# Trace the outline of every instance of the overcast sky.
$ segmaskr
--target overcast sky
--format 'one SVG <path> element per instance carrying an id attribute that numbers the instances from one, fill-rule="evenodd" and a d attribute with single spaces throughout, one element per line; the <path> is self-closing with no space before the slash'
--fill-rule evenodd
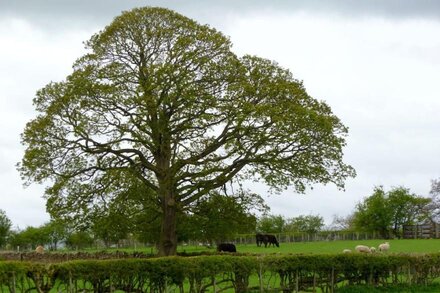
<path id="1" fill-rule="evenodd" d="M 267 196 L 265 185 L 253 185 L 254 190 L 265 196 L 273 214 L 279 214 L 289 217 L 310 214 L 323 216 L 328 225 L 334 215 L 345 216 L 353 211 L 356 203 L 372 193 L 374 186 L 383 185 L 386 190 L 402 185 L 420 196 L 429 196 L 430 181 L 440 177 L 440 1 L 410 1 L 406 0 L 384 1 L 305 0 L 301 1 L 187 1 L 45 0 L 0 0 L 0 187 L 0 207 L 13 222 L 14 227 L 38 226 L 49 220 L 49 215 L 45 212 L 44 187 L 35 184 L 25 188 L 15 167 L 23 155 L 24 149 L 20 143 L 20 135 L 26 123 L 35 117 L 32 101 L 36 91 L 51 81 L 62 81 L 71 71 L 71 66 L 76 59 L 85 53 L 82 42 L 111 22 L 121 11 L 146 5 L 167 7 L 205 24 L 213 26 L 231 38 L 233 49 L 238 55 L 247 53 L 277 61 L 282 66 L 290 69 L 296 78 L 304 81 L 305 88 L 314 98 L 326 101 L 349 129 L 348 145 L 345 150 L 345 162 L 351 164 L 357 171 L 357 177 L 347 181 L 345 191 L 341 191 L 332 186 L 316 186 L 301 196 L 288 189 L 283 194 Z"/>

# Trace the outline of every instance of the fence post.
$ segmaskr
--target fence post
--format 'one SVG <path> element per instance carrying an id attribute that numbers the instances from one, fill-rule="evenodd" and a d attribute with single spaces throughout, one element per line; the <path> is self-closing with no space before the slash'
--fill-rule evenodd
<path id="1" fill-rule="evenodd" d="M 263 282 L 262 267 L 262 262 L 260 258 L 259 260 L 259 271 L 258 276 L 259 274 L 259 279 L 260 293 L 264 292 L 263 291 Z"/>
<path id="2" fill-rule="evenodd" d="M 12 289 L 12 293 L 15 293 L 16 291 L 15 292 L 16 288 L 16 280 L 15 271 L 12 271 L 12 280 L 13 284 Z"/>
<path id="3" fill-rule="evenodd" d="M 297 292 L 299 292 L 299 272 L 297 268 L 296 273 L 296 281 L 295 292 L 299 293 Z"/>
<path id="4" fill-rule="evenodd" d="M 69 289 L 69 293 L 72 293 L 73 286 L 72 281 L 72 274 L 70 270 L 69 271 L 69 285 L 68 283 Z"/>
<path id="5" fill-rule="evenodd" d="M 314 270 L 313 275 L 313 292 L 316 293 L 316 273 Z"/>
<path id="6" fill-rule="evenodd" d="M 331 293 L 335 292 L 334 291 L 334 267 L 332 267 L 331 276 Z"/>

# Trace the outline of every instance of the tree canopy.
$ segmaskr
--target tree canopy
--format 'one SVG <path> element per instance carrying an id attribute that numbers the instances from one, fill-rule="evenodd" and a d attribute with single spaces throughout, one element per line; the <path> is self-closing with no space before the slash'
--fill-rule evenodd
<path id="1" fill-rule="evenodd" d="M 177 245 L 176 228 L 176 215 L 192 203 L 229 182 L 248 179 L 263 181 L 275 190 L 281 190 L 291 185 L 294 191 L 303 192 L 309 183 L 333 183 L 342 188 L 347 177 L 354 176 L 354 169 L 342 161 L 347 129 L 333 113 L 328 105 L 309 96 L 302 83 L 294 78 L 289 70 L 282 68 L 275 62 L 254 56 L 236 56 L 231 50 L 231 41 L 215 29 L 163 8 L 145 7 L 122 13 L 109 25 L 86 42 L 87 53 L 75 62 L 72 73 L 63 81 L 50 83 L 36 93 L 34 105 L 39 114 L 27 124 L 22 135 L 22 141 L 26 149 L 18 170 L 27 182 L 46 182 L 50 185 L 46 192 L 48 212 L 55 217 L 69 217 L 80 214 L 87 214 L 110 200 L 119 199 L 121 187 L 129 185 L 141 186 L 160 211 L 162 227 L 160 232 L 159 251 L 161 255 L 175 254 Z"/>
<path id="2" fill-rule="evenodd" d="M 261 197 L 255 194 L 246 194 L 240 193 L 236 195 L 224 195 L 216 192 L 206 197 L 202 198 L 191 210 L 191 215 L 188 215 L 187 221 L 191 235 L 190 239 L 197 239 L 212 244 L 216 244 L 230 240 L 237 234 L 255 233 L 256 227 L 256 215 L 252 213 L 259 209 L 267 210 L 262 201 Z"/>
<path id="3" fill-rule="evenodd" d="M 324 225 L 324 218 L 318 215 L 301 215 L 290 219 L 288 219 L 288 223 L 286 225 L 286 231 L 299 232 L 306 232 L 310 234 L 319 232 L 323 227 Z"/>
<path id="4" fill-rule="evenodd" d="M 440 179 L 436 179 L 431 181 L 431 191 L 430 189 L 431 202 L 428 208 L 431 215 L 432 220 L 438 222 L 440 221 Z"/>
<path id="5" fill-rule="evenodd" d="M 6 243 L 7 237 L 9 236 L 11 227 L 12 227 L 12 223 L 10 219 L 9 219 L 4 211 L 0 209 L 0 248 L 4 246 Z"/>
<path id="6" fill-rule="evenodd" d="M 257 231 L 261 233 L 280 233 L 285 232 L 286 224 L 286 219 L 281 215 L 270 215 L 266 214 L 261 217 L 257 223 Z"/>
<path id="7" fill-rule="evenodd" d="M 362 231 L 377 232 L 382 238 L 388 238 L 391 234 L 397 237 L 401 237 L 402 229 L 403 225 L 408 225 L 420 222 L 426 217 L 425 207 L 432 201 L 428 198 L 424 198 L 411 193 L 409 189 L 402 187 L 396 187 L 387 192 L 381 186 L 375 188 L 373 194 L 365 199 L 357 205 L 352 219 L 355 229 Z"/>

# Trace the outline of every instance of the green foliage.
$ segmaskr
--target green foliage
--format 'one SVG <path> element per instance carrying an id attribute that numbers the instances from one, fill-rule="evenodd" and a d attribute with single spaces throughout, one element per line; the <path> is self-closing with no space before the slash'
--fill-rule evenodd
<path id="1" fill-rule="evenodd" d="M 372 195 L 364 199 L 364 201 L 358 204 L 352 219 L 354 228 L 360 231 L 377 232 L 384 238 L 388 238 L 391 233 L 395 236 L 400 238 L 402 226 L 413 224 L 422 220 L 426 217 L 424 208 L 430 201 L 430 199 L 421 197 L 410 193 L 409 189 L 402 187 L 394 188 L 386 193 L 382 187 L 376 187 Z"/>
<path id="2" fill-rule="evenodd" d="M 393 234 L 399 238 L 401 238 L 402 234 L 402 229 L 403 225 L 408 225 L 416 223 L 420 223 L 427 219 L 424 208 L 432 201 L 428 198 L 420 197 L 413 193 L 410 193 L 409 189 L 402 187 L 398 187 L 391 190 L 386 194 L 388 195 L 387 202 L 389 208 L 392 213 L 392 228 Z"/>
<path id="3" fill-rule="evenodd" d="M 120 239 L 126 239 L 129 233 L 133 229 L 131 228 L 133 221 L 129 217 L 119 206 L 113 205 L 103 214 L 96 215 L 92 218 L 94 218 L 93 225 L 91 229 L 96 238 L 103 240 L 106 246 L 108 247 L 112 244 L 118 244 Z"/>
<path id="4" fill-rule="evenodd" d="M 324 225 L 324 220 L 321 216 L 317 215 L 302 215 L 297 217 L 296 217 L 289 219 L 288 219 L 285 230 L 287 232 L 306 232 L 312 234 L 312 233 L 316 233 L 321 230 Z"/>
<path id="5" fill-rule="evenodd" d="M 4 211 L 0 209 L 0 248 L 4 246 L 6 244 L 10 231 L 12 224 L 11 220 L 9 219 Z"/>
<path id="6" fill-rule="evenodd" d="M 83 249 L 89 247 L 93 244 L 94 240 L 91 235 L 90 231 L 85 231 L 77 230 L 79 231 L 74 231 L 70 233 L 67 237 L 66 241 L 66 245 L 71 249 L 76 249 L 74 250 Z"/>
<path id="7" fill-rule="evenodd" d="M 268 289 L 286 292 L 320 290 L 327 292 L 336 290 L 344 292 L 355 292 L 349 290 L 363 286 L 374 287 L 378 290 L 402 288 L 418 288 L 435 286 L 435 279 L 440 277 L 440 254 L 408 255 L 354 254 L 316 255 L 268 255 L 264 256 L 228 255 L 221 255 L 190 257 L 176 257 L 141 259 L 83 260 L 49 264 L 22 262 L 0 262 L 0 287 L 24 291 L 33 289 L 43 293 L 54 289 L 69 292 L 82 292 L 86 288 L 95 292 L 119 291 L 126 292 L 166 292 L 176 290 L 182 292 L 203 292 L 216 286 L 216 290 L 232 289 L 236 292 L 263 291 Z"/>
<path id="8" fill-rule="evenodd" d="M 385 204 L 387 204 L 386 195 L 382 187 L 376 187 L 372 195 L 364 200 L 364 202 L 360 203 L 356 206 L 356 210 L 354 216 L 354 221 L 353 221 L 355 228 L 361 231 L 376 232 L 380 233 L 381 237 L 385 238 L 389 238 L 389 230 L 392 218 L 392 214 Z"/>
<path id="9" fill-rule="evenodd" d="M 39 227 L 34 227 L 30 226 L 21 231 L 16 231 L 12 233 L 9 242 L 13 247 L 20 247 L 20 250 L 24 250 L 29 249 L 33 250 L 39 245 L 44 245 L 49 243 L 50 241 L 49 235 L 46 230 L 43 226 Z"/>
<path id="10" fill-rule="evenodd" d="M 52 219 L 51 221 L 43 225 L 40 229 L 42 229 L 44 234 L 46 235 L 47 242 L 41 244 L 47 244 L 49 245 L 49 249 L 53 250 L 57 250 L 57 246 L 60 241 L 65 241 L 68 234 L 68 224 L 61 220 L 56 220 Z"/>
<path id="11" fill-rule="evenodd" d="M 286 221 L 284 217 L 280 215 L 265 215 L 259 219 L 257 223 L 257 230 L 258 232 L 267 233 L 281 233 L 285 230 Z"/>
<path id="12" fill-rule="evenodd" d="M 26 276 L 27 272 L 33 265 L 29 263 L 19 262 L 0 261 L 0 290 L 8 292 L 15 292 L 16 286 L 18 280 L 23 280 Z"/>
<path id="13" fill-rule="evenodd" d="M 161 224 L 162 214 L 160 211 L 149 209 L 143 213 L 139 213 L 135 218 L 134 226 L 136 238 L 143 243 L 158 244 L 161 228 Z M 183 217 L 182 213 L 177 215 L 178 218 Z M 178 222 L 178 228 L 182 223 L 183 222 Z"/>
<path id="14" fill-rule="evenodd" d="M 401 284 L 399 285 L 392 285 L 384 287 L 377 287 L 370 285 L 362 285 L 348 286 L 338 289 L 338 293 L 379 293 L 383 292 L 394 293 L 421 293 L 419 292 L 427 293 L 431 292 L 433 293 L 440 292 L 440 284 L 420 285 L 415 285 Z"/>
<path id="15" fill-rule="evenodd" d="M 52 250 L 56 250 L 58 242 L 66 240 L 67 234 L 67 226 L 68 226 L 65 222 L 58 220 L 59 221 L 51 220 L 51 221 L 42 225 L 38 227 L 34 227 L 30 226 L 25 229 L 21 231 L 12 231 L 8 242 L 13 248 L 20 247 L 21 250 L 32 249 L 39 245 L 48 246 Z"/>
<path id="16" fill-rule="evenodd" d="M 190 239 L 195 240 L 206 241 L 212 244 L 226 241 L 232 239 L 236 234 L 243 233 L 252 233 L 255 231 L 256 217 L 249 211 L 253 208 L 259 208 L 258 203 L 261 203 L 261 197 L 254 194 L 242 194 L 238 196 L 229 196 L 216 193 L 199 200 L 191 210 L 192 213 L 187 218 L 189 229 Z"/>
<path id="17" fill-rule="evenodd" d="M 126 187 L 134 186 L 146 191 L 143 197 L 136 198 L 138 210 L 143 210 L 146 202 L 160 212 L 161 230 L 159 240 L 160 254 L 174 254 L 177 246 L 177 215 L 205 196 L 234 180 L 249 178 L 263 181 L 277 191 L 289 186 L 302 193 L 312 183 L 333 183 L 342 189 L 346 178 L 355 175 L 354 169 L 342 161 L 347 129 L 333 113 L 328 105 L 309 96 L 302 83 L 295 79 L 290 72 L 272 61 L 246 55 L 240 58 L 232 53 L 229 39 L 214 29 L 169 10 L 161 8 L 145 7 L 123 13 L 86 43 L 87 53 L 74 64 L 74 72 L 63 81 L 49 84 L 37 92 L 34 104 L 39 115 L 26 125 L 21 138 L 26 150 L 18 169 L 27 182 L 47 182 L 52 185 L 46 190 L 48 212 L 55 218 L 73 218 L 79 222 L 88 220 L 110 202 L 124 205 Z"/>

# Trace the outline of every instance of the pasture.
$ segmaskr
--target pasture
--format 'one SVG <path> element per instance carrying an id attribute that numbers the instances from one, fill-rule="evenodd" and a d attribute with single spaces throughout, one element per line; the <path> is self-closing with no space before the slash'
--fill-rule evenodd
<path id="1" fill-rule="evenodd" d="M 258 247 L 255 243 L 251 244 L 236 244 L 237 250 L 238 253 L 267 254 L 277 253 L 286 254 L 336 254 L 341 253 L 345 249 L 350 249 L 354 251 L 354 247 L 357 245 L 366 245 L 370 247 L 372 246 L 377 248 L 379 244 L 384 242 L 386 240 L 379 240 L 346 240 L 328 241 L 302 242 L 280 243 L 280 247 L 273 247 L 273 246 L 265 248 L 264 246 Z M 387 240 L 390 244 L 391 248 L 389 253 L 436 253 L 440 252 L 440 239 L 406 239 L 396 240 Z M 191 252 L 214 251 L 216 248 L 209 248 L 202 246 L 178 246 L 178 252 Z"/>

